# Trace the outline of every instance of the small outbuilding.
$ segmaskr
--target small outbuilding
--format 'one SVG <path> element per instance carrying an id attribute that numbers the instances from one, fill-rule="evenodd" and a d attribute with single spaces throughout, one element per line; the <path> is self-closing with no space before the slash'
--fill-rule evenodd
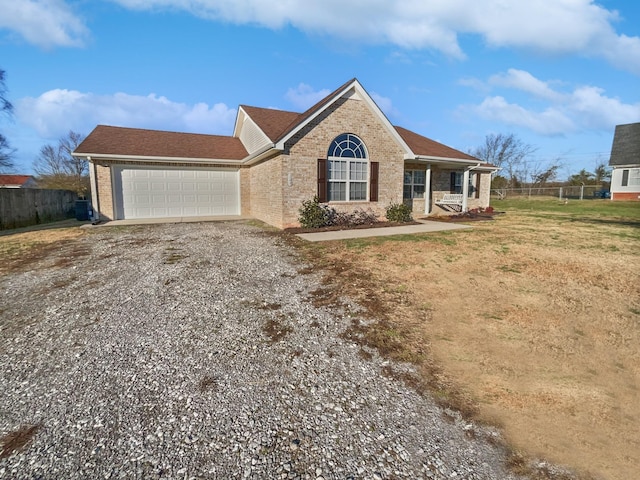
<path id="1" fill-rule="evenodd" d="M 615 131 L 609 164 L 612 168 L 611 185 L 611 200 L 640 200 L 640 122 L 629 124 L 617 125 Z"/>

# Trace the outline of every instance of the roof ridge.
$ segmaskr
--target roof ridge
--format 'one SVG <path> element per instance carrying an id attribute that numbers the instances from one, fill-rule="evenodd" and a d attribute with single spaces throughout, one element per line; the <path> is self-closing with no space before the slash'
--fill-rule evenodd
<path id="1" fill-rule="evenodd" d="M 327 103 L 341 91 L 351 84 L 358 81 L 356 76 L 339 87 L 312 106 L 300 114 L 298 118 L 290 123 L 276 140 L 275 144 L 287 135 L 298 125 L 304 122 L 307 118 L 311 117 L 314 113 Z"/>
<path id="2" fill-rule="evenodd" d="M 239 104 L 239 107 L 243 108 L 247 108 L 259 110 L 267 110 L 280 112 L 292 114 L 300 114 L 300 112 L 298 112 L 291 110 L 287 110 L 276 108 L 266 107 L 252 106 L 254 105 Z"/>

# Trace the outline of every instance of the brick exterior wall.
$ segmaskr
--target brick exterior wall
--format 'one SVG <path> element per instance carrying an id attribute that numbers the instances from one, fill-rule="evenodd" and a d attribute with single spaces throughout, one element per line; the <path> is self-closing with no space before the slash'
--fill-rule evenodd
<path id="1" fill-rule="evenodd" d="M 369 108 L 365 101 L 343 98 L 334 103 L 330 108 L 299 132 L 286 146 L 286 150 L 279 165 L 281 169 L 280 184 L 283 192 L 282 199 L 282 215 L 281 222 L 275 225 L 284 228 L 298 225 L 298 211 L 303 201 L 313 198 L 317 193 L 317 159 L 326 158 L 331 142 L 342 133 L 356 134 L 366 145 L 369 162 L 379 162 L 379 177 L 378 194 L 379 202 L 331 202 L 331 206 L 340 211 L 351 211 L 357 208 L 373 210 L 379 217 L 384 217 L 385 208 L 390 202 L 402 202 L 402 188 L 404 163 L 402 150 L 377 116 Z"/>
<path id="2" fill-rule="evenodd" d="M 622 200 L 626 201 L 633 200 L 640 200 L 640 193 L 636 192 L 613 192 L 611 198 L 613 200 Z"/>
<path id="3" fill-rule="evenodd" d="M 283 228 L 283 218 L 282 214 L 283 202 L 283 174 L 282 169 L 283 159 L 283 155 L 279 155 L 275 157 L 252 166 L 249 171 L 250 182 L 250 215 L 276 227 Z"/>
<path id="4" fill-rule="evenodd" d="M 244 216 L 251 216 L 251 173 L 249 168 L 245 167 L 240 169 L 240 210 L 240 214 Z"/>
<path id="5" fill-rule="evenodd" d="M 96 164 L 96 179 L 99 202 L 98 204 L 100 213 L 100 218 L 104 220 L 115 220 L 114 209 L 112 182 L 111 167 Z M 96 199 L 93 199 L 94 207 L 96 204 Z"/>

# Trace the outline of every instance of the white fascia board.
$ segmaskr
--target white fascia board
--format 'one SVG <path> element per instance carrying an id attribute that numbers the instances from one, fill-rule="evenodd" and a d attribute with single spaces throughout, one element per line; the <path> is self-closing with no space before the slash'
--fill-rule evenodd
<path id="1" fill-rule="evenodd" d="M 220 165 L 218 164 L 238 165 L 242 165 L 242 160 L 222 159 L 206 159 L 200 158 L 178 157 L 143 156 L 129 155 L 98 154 L 92 153 L 78 153 L 74 152 L 74 156 L 92 158 L 89 160 L 95 163 L 100 163 L 101 160 L 114 161 L 120 160 L 131 161 L 135 161 L 141 163 L 155 162 L 176 163 L 213 164 Z"/>
<path id="2" fill-rule="evenodd" d="M 461 159 L 444 157 L 417 155 L 409 156 L 411 155 L 405 155 L 405 160 L 426 161 L 437 163 L 454 163 L 464 165 L 476 165 L 483 162 L 477 161 L 465 159 Z"/>
<path id="3" fill-rule="evenodd" d="M 281 153 L 283 150 L 276 147 L 275 144 L 269 144 L 264 147 L 260 150 L 254 153 L 249 155 L 242 160 L 242 165 L 251 165 L 257 162 L 270 157 L 277 153 Z"/>
<path id="4" fill-rule="evenodd" d="M 415 156 L 405 155 L 405 161 L 411 161 L 428 162 L 436 164 L 456 164 L 456 165 L 473 167 L 478 170 L 495 171 L 500 170 L 500 167 L 481 165 L 482 161 L 476 161 L 464 159 L 457 159 L 444 157 L 428 156 Z"/>
<path id="5" fill-rule="evenodd" d="M 628 168 L 640 168 L 640 163 L 634 163 L 636 164 L 617 165 L 609 166 L 613 169 Z"/>
<path id="6" fill-rule="evenodd" d="M 248 115 L 247 114 L 242 107 L 239 107 L 238 110 L 234 124 L 233 135 L 231 136 L 238 137 L 238 135 L 240 124 L 240 120 L 241 114 L 245 119 Z"/>
<path id="7" fill-rule="evenodd" d="M 391 135 L 401 147 L 404 150 L 405 154 L 413 154 L 413 152 L 394 127 L 380 108 L 356 79 L 355 86 L 356 90 L 360 93 L 369 106 L 379 118 L 385 127 Z"/>
<path id="8" fill-rule="evenodd" d="M 340 91 L 336 93 L 332 99 L 324 105 L 311 116 L 297 126 L 275 145 L 277 149 L 284 150 L 285 143 L 303 128 L 330 107 L 339 99 L 348 93 L 351 89 L 355 89 L 361 96 L 371 109 L 379 118 L 390 133 L 407 154 L 411 153 L 411 150 L 380 109 L 370 96 L 358 81 L 356 80 Z"/>

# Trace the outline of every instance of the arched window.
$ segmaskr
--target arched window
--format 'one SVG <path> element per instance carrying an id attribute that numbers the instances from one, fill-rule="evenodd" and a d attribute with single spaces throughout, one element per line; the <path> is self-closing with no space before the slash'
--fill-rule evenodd
<path id="1" fill-rule="evenodd" d="M 328 151 L 327 168 L 327 196 L 329 201 L 367 201 L 369 166 L 368 157 L 365 145 L 360 138 L 352 134 L 341 134 L 333 140 Z"/>

